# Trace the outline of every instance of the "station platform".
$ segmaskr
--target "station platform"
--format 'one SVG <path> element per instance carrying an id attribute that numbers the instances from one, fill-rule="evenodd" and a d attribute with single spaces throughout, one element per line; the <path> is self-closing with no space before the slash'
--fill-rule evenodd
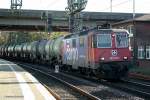
<path id="1" fill-rule="evenodd" d="M 24 70 L 24 69 L 17 65 L 11 62 L 1 59 L 0 60 L 0 100 L 56 100 L 48 91 L 39 81 L 28 72 Z"/>

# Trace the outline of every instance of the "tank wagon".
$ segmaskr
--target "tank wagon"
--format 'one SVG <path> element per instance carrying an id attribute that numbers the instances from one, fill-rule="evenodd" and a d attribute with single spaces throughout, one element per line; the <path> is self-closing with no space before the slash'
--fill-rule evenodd
<path id="1" fill-rule="evenodd" d="M 126 76 L 127 72 L 128 72 L 129 66 L 131 63 L 131 53 L 129 49 L 129 40 L 128 35 L 129 35 L 127 31 L 123 29 L 99 29 L 95 28 L 95 29 L 88 30 L 77 33 L 70 34 L 64 37 L 59 37 L 55 39 L 51 40 L 44 40 L 36 41 L 29 43 L 25 43 L 18 46 L 17 52 L 14 51 L 12 52 L 19 53 L 20 56 L 17 56 L 21 59 L 27 59 L 33 62 L 41 62 L 49 64 L 50 64 L 52 68 L 54 66 L 51 65 L 60 64 L 61 69 L 66 70 L 70 70 L 70 69 L 79 71 L 79 72 L 90 75 L 95 75 L 100 78 L 109 79 L 119 79 L 122 77 Z M 3 46 L 0 47 L 0 53 L 2 57 L 3 51 Z M 12 56 L 14 55 L 10 55 L 11 51 L 10 50 L 6 50 L 9 55 L 7 56 Z M 15 45 L 11 45 L 10 47 L 8 46 L 9 49 L 14 48 Z"/>

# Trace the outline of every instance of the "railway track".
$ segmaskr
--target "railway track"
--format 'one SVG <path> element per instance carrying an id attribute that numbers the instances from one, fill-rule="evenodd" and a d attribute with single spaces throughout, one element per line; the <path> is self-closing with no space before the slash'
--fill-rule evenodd
<path id="1" fill-rule="evenodd" d="M 117 82 L 113 82 L 105 80 L 98 80 L 93 78 L 92 80 L 91 78 L 82 76 L 84 78 L 91 81 L 96 83 L 98 84 L 102 84 L 107 86 L 110 87 L 121 90 L 126 92 L 137 96 L 142 98 L 147 99 L 149 100 L 150 96 L 150 83 L 143 81 L 145 82 L 140 81 L 140 82 L 135 80 L 127 79 L 121 79 L 121 80 Z"/>
<path id="2" fill-rule="evenodd" d="M 115 90 L 111 88 L 106 86 L 106 84 L 104 84 L 98 81 L 97 84 L 95 81 L 81 78 L 79 77 L 77 77 L 73 75 L 73 76 L 68 74 L 62 73 L 57 74 L 52 72 L 45 67 L 40 65 L 34 65 L 28 64 L 26 63 L 25 65 L 19 64 L 22 66 L 30 66 L 30 67 L 32 66 L 33 68 L 37 68 L 37 70 L 41 70 L 39 71 L 43 70 L 45 74 L 46 73 L 53 75 L 55 77 L 59 78 L 59 79 L 67 81 L 67 83 L 73 84 L 75 87 L 79 88 L 87 93 L 95 97 L 96 100 L 100 98 L 103 100 L 107 100 L 109 99 L 114 100 L 118 99 L 129 100 L 129 99 L 131 100 L 135 100 L 136 97 L 137 99 L 137 97 L 123 93 L 117 90 Z M 92 100 L 94 100 L 93 97 Z"/>
<path id="3" fill-rule="evenodd" d="M 129 79 L 121 79 L 120 81 L 116 82 L 117 81 L 113 82 L 105 80 L 101 79 L 103 80 L 99 80 L 95 78 L 90 78 L 85 76 L 75 75 L 75 76 L 84 78 L 93 82 L 98 83 L 96 84 L 101 84 L 117 89 L 124 91 L 128 93 L 130 93 L 137 96 L 142 98 L 147 99 L 149 100 L 150 96 L 150 82 L 145 82 L 145 80 L 141 81 L 143 80 L 138 81 L 140 80 L 133 79 L 135 80 L 131 79 L 133 80 Z"/>
<path id="4" fill-rule="evenodd" d="M 124 91 L 131 94 L 135 95 L 144 99 L 149 100 L 150 96 L 150 85 L 149 84 L 145 84 L 134 81 L 124 80 L 122 80 L 118 82 L 113 83 L 115 82 L 105 81 L 106 80 L 102 81 L 104 80 L 100 81 L 101 84 L 106 85 L 110 87 Z M 97 82 L 96 80 L 95 82 Z"/>
<path id="5" fill-rule="evenodd" d="M 122 79 L 121 81 L 135 85 L 139 87 L 146 88 L 150 90 L 150 83 L 142 82 L 141 82 L 134 80 L 126 79 Z"/>
<path id="6" fill-rule="evenodd" d="M 105 80 L 101 79 L 103 80 L 99 80 L 95 78 L 91 78 L 86 76 L 76 75 L 75 76 L 84 78 L 85 79 L 89 80 L 98 84 L 103 84 L 103 85 L 111 87 L 117 89 L 121 90 L 126 92 L 137 96 L 145 99 L 149 99 L 150 97 L 150 83 L 148 82 L 147 82 L 140 80 L 141 81 L 133 79 L 132 80 L 130 79 L 121 79 L 120 81 L 116 82 L 117 81 L 113 82 Z"/>
<path id="7" fill-rule="evenodd" d="M 150 77 L 145 75 L 133 73 L 129 73 L 128 76 L 133 79 L 137 79 L 135 80 L 139 79 L 137 80 L 142 80 L 146 82 L 150 82 Z"/>
<path id="8" fill-rule="evenodd" d="M 50 84 L 45 86 L 49 89 L 50 87 L 50 90 L 49 90 L 51 93 L 56 95 L 55 97 L 62 100 L 101 100 L 101 99 L 81 89 L 80 88 L 73 85 L 55 76 L 50 72 L 45 73 L 47 72 L 41 70 L 37 68 L 29 67 L 29 65 L 22 64 L 18 64 L 24 67 L 23 68 L 27 69 L 29 72 L 32 71 L 33 71 L 32 73 L 34 74 L 36 72 L 41 73 L 40 75 L 43 74 L 43 77 L 46 76 L 48 77 L 48 81 L 45 83 L 49 83 Z M 39 77 L 41 76 L 37 76 Z M 43 84 L 45 84 L 44 82 Z"/>
<path id="9" fill-rule="evenodd" d="M 123 79 L 121 80 L 123 83 L 123 87 L 127 90 L 132 92 L 138 95 L 147 99 L 149 99 L 150 97 L 150 84 L 148 84 L 144 83 L 131 80 L 127 79 Z"/>

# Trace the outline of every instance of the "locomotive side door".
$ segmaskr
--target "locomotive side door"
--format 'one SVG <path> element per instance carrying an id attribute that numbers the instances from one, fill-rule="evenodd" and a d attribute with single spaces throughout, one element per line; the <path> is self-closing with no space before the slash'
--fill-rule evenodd
<path id="1" fill-rule="evenodd" d="M 92 41 L 97 41 L 93 39 L 94 37 L 93 33 L 91 32 L 89 33 L 87 39 L 88 37 L 88 42 L 87 43 L 88 47 L 86 48 L 88 48 L 87 53 L 87 60 L 86 65 L 91 67 L 92 65 L 93 67 L 94 55 L 94 48 L 93 48 L 95 45 L 96 44 Z"/>
<path id="2" fill-rule="evenodd" d="M 86 67 L 86 63 L 87 53 L 87 36 L 82 35 L 82 36 L 79 37 L 79 41 L 78 54 L 78 66 L 82 67 Z"/>
<path id="3" fill-rule="evenodd" d="M 72 41 L 72 46 L 70 54 L 71 54 L 72 64 L 72 68 L 74 69 L 78 69 L 78 38 L 73 38 Z"/>

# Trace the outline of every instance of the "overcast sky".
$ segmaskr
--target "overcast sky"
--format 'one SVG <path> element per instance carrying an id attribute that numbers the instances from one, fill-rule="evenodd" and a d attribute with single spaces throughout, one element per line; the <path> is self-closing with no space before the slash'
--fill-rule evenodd
<path id="1" fill-rule="evenodd" d="M 23 4 L 22 9 L 29 9 L 46 10 L 65 10 L 65 7 L 67 7 L 67 0 L 23 0 Z M 88 2 L 85 10 L 83 11 L 88 11 L 105 12 L 110 12 L 110 0 L 88 0 Z M 115 12 L 131 12 L 132 14 L 133 10 L 133 0 L 112 0 L 113 2 L 113 6 L 112 11 Z M 135 0 L 135 12 L 138 13 L 150 13 L 150 0 Z M 10 8 L 10 1 L 12 0 L 0 0 L 0 8 Z"/>

